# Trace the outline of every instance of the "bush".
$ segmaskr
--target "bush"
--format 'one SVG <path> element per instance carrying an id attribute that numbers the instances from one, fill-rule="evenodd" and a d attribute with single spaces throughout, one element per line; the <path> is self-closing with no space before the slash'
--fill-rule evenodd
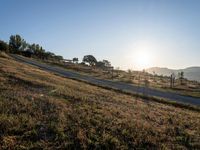
<path id="1" fill-rule="evenodd" d="M 0 51 L 8 52 L 9 47 L 7 43 L 3 41 L 0 40 Z"/>

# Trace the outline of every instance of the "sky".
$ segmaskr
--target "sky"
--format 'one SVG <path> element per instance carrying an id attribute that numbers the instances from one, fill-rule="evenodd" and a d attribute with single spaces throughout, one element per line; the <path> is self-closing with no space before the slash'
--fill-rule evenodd
<path id="1" fill-rule="evenodd" d="M 55 53 L 69 59 L 77 56 L 81 61 L 83 56 L 89 54 L 93 55 L 99 60 L 107 59 L 116 67 L 123 69 L 142 69 L 155 66 L 160 67 L 166 67 L 174 69 L 180 69 L 192 66 L 200 66 L 200 0 L 0 0 L 0 40 L 9 41 L 10 35 L 19 34 L 29 43 L 37 43 L 47 50 Z"/>

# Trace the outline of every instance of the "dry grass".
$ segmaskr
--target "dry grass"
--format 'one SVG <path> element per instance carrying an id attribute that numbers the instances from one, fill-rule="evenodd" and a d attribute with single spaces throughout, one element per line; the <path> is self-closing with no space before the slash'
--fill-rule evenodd
<path id="1" fill-rule="evenodd" d="M 141 86 L 145 86 L 145 80 L 149 80 L 149 88 L 151 88 L 166 91 L 174 92 L 182 95 L 195 97 L 200 98 L 200 83 L 195 81 L 192 81 L 185 79 L 183 85 L 181 85 L 179 80 L 177 79 L 175 82 L 174 88 L 170 88 L 170 78 L 165 76 L 152 75 L 145 72 L 145 73 L 141 71 L 131 71 L 131 73 L 125 71 L 119 70 L 114 70 L 113 74 L 113 76 L 111 71 L 106 71 L 99 68 L 93 68 L 79 64 L 67 63 L 49 61 L 45 61 L 37 60 L 39 61 L 47 63 L 51 65 L 53 65 L 61 67 L 68 70 L 73 71 L 91 76 L 97 77 L 102 79 L 106 79 L 124 82 Z"/>
<path id="2" fill-rule="evenodd" d="M 131 96 L 104 89 L 76 81 L 60 77 L 44 71 L 17 62 L 0 54 L 0 149 L 28 149 L 33 148 L 37 149 L 41 148 L 52 149 L 62 149 L 66 148 L 73 149 L 129 149 L 137 148 L 170 149 L 200 149 L 200 113 L 186 109 L 182 109 L 167 105 L 136 98 Z"/>

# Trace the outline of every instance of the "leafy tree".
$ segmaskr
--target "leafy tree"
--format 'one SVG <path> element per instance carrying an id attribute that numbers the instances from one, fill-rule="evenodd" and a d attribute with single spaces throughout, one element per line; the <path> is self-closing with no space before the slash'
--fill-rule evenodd
<path id="1" fill-rule="evenodd" d="M 98 61 L 96 64 L 97 67 L 101 68 L 105 68 L 105 63 L 102 61 Z"/>
<path id="2" fill-rule="evenodd" d="M 44 52 L 46 51 L 42 48 L 43 47 L 38 44 L 32 43 L 34 44 L 32 44 L 28 47 L 32 50 L 33 50 L 34 55 L 38 58 L 41 59 L 51 60 L 49 59 L 54 60 L 58 61 L 63 60 L 63 57 L 58 55 L 53 54 L 55 53 L 49 52 Z"/>
<path id="3" fill-rule="evenodd" d="M 104 66 L 107 67 L 111 67 L 111 63 L 107 60 L 103 60 Z"/>
<path id="4" fill-rule="evenodd" d="M 22 52 L 22 56 L 23 55 L 27 57 L 32 57 L 33 53 L 34 54 L 33 50 L 30 49 L 26 49 L 26 50 Z"/>
<path id="5" fill-rule="evenodd" d="M 78 57 L 77 59 L 76 57 L 72 59 L 73 63 L 78 63 L 79 59 L 78 61 Z"/>
<path id="6" fill-rule="evenodd" d="M 96 58 L 92 55 L 87 55 L 83 57 L 83 62 L 86 63 L 87 63 L 91 66 L 95 66 L 97 63 L 97 62 Z"/>
<path id="7" fill-rule="evenodd" d="M 9 44 L 9 48 L 11 52 L 20 54 L 25 48 L 26 47 L 26 43 L 24 39 L 20 37 L 22 36 L 19 35 L 11 35 L 10 37 Z"/>
<path id="8" fill-rule="evenodd" d="M 63 59 L 63 57 L 58 55 L 54 56 L 54 59 L 58 61 L 64 60 Z"/>
<path id="9" fill-rule="evenodd" d="M 32 51 L 33 50 L 35 56 L 36 56 L 41 59 L 44 59 L 45 55 L 44 52 L 45 54 L 45 50 L 38 44 L 32 43 L 34 44 L 29 45 L 29 47 Z"/>
<path id="10" fill-rule="evenodd" d="M 44 51 L 43 48 L 38 44 L 36 44 L 35 49 L 35 54 L 38 58 L 42 59 L 43 53 L 45 53 L 45 49 Z"/>
<path id="11" fill-rule="evenodd" d="M 0 40 L 0 51 L 8 52 L 9 48 L 8 44 L 5 42 Z"/>
<path id="12" fill-rule="evenodd" d="M 28 47 L 28 43 L 24 40 L 22 43 L 20 50 L 21 51 L 25 51 Z"/>
<path id="13" fill-rule="evenodd" d="M 96 64 L 96 66 L 102 68 L 106 68 L 111 67 L 111 63 L 107 60 L 102 60 L 104 61 L 98 61 Z"/>
<path id="14" fill-rule="evenodd" d="M 51 52 L 45 52 L 44 55 L 44 59 L 50 60 L 51 58 L 51 60 L 54 59 L 55 54 Z"/>
<path id="15" fill-rule="evenodd" d="M 31 48 L 34 52 L 36 48 L 35 47 L 36 44 L 32 43 L 34 44 L 30 44 L 29 46 L 30 50 Z"/>
<path id="16" fill-rule="evenodd" d="M 7 51 L 8 47 L 12 53 L 15 53 L 20 54 L 25 56 L 30 57 L 33 55 L 38 58 L 43 59 L 49 59 L 58 61 L 63 60 L 63 57 L 50 52 L 45 52 L 45 50 L 38 44 L 33 43 L 33 44 L 26 43 L 26 41 L 19 35 L 11 35 L 10 38 L 9 43 L 9 47 L 5 42 L 1 41 L 0 42 L 0 50 L 2 50 Z"/>

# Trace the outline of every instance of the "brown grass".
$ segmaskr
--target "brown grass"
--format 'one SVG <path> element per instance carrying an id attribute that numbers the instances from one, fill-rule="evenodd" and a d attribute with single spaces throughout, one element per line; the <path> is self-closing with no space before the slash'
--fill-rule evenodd
<path id="1" fill-rule="evenodd" d="M 37 149 L 41 148 L 50 149 L 122 149 L 146 148 L 161 149 L 200 149 L 200 113 L 195 111 L 154 102 L 109 90 L 104 89 L 84 83 L 57 76 L 30 66 L 19 63 L 5 56 L 3 58 L 0 54 L 0 149 L 28 149 L 33 148 Z"/>
<path id="2" fill-rule="evenodd" d="M 67 63 L 51 61 L 47 61 L 36 60 L 47 63 L 51 65 L 58 66 L 68 70 L 73 71 L 91 76 L 97 77 L 102 79 L 106 79 L 119 81 L 137 85 L 141 86 L 145 86 L 145 80 L 149 80 L 149 88 L 166 91 L 174 92 L 182 95 L 200 98 L 200 83 L 195 81 L 192 81 L 185 79 L 183 85 L 181 85 L 179 79 L 176 79 L 174 88 L 170 88 L 170 78 L 165 76 L 152 75 L 145 72 L 145 73 L 141 71 L 134 71 L 128 72 L 120 70 L 114 70 L 113 75 L 112 77 L 112 71 L 106 71 L 101 69 L 97 67 L 91 68 L 93 67 L 86 66 L 79 64 Z"/>

